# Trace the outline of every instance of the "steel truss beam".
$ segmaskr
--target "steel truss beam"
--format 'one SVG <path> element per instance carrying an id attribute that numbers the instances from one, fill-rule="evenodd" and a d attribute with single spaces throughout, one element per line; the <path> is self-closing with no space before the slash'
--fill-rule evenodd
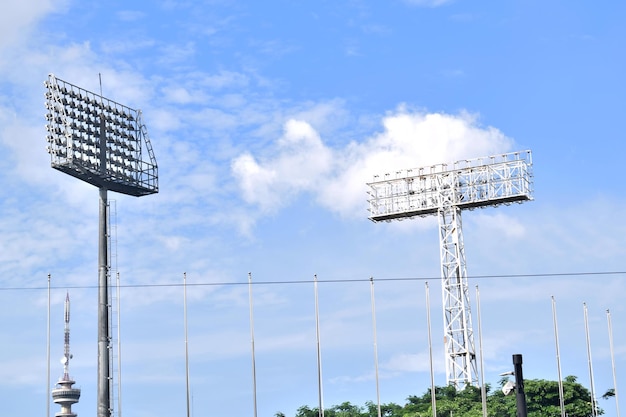
<path id="1" fill-rule="evenodd" d="M 440 237 L 440 249 L 442 288 L 442 295 L 444 318 L 444 325 L 446 360 L 447 383 L 459 387 L 478 384 L 478 377 L 472 323 L 464 246 L 462 230 L 461 211 L 458 207 L 451 206 L 440 210 L 438 214 Z"/>
<path id="2" fill-rule="evenodd" d="M 393 174 L 385 174 L 382 178 L 378 176 L 368 186 L 370 220 L 375 222 L 399 220 L 434 215 L 438 216 L 440 236 L 440 249 L 447 383 L 458 388 L 478 384 L 478 375 L 476 359 L 462 230 L 461 211 L 532 201 L 532 160 L 530 151 L 522 151 L 474 159 L 458 161 L 451 165 L 443 164 L 398 171 Z"/>

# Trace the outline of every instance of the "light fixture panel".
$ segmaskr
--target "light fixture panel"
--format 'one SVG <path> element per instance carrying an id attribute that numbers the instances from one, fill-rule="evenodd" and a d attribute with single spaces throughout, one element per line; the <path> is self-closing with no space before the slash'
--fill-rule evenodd
<path id="1" fill-rule="evenodd" d="M 471 209 L 510 204 L 532 200 L 532 164 L 531 151 L 521 151 L 467 160 L 458 161 L 453 164 L 439 164 L 431 166 L 398 171 L 394 173 L 375 177 L 373 182 L 369 183 L 369 205 L 370 219 L 374 222 L 435 215 L 444 208 L 454 206 L 464 209 Z"/>
<path id="2" fill-rule="evenodd" d="M 158 193 L 158 168 L 140 109 L 136 110 L 62 80 L 50 74 L 45 84 L 45 88 L 48 151 L 51 156 L 51 166 L 56 169 L 101 188 L 129 195 L 138 196 Z"/>

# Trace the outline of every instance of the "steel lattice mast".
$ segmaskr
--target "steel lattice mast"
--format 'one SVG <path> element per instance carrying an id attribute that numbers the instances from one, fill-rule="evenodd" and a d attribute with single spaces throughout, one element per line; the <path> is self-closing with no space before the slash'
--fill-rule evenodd
<path id="1" fill-rule="evenodd" d="M 47 150 L 51 157 L 51 167 L 95 186 L 99 189 L 98 285 L 98 356 L 97 417 L 110 417 L 112 410 L 111 341 L 109 287 L 110 269 L 107 240 L 108 226 L 108 190 L 138 197 L 158 193 L 158 168 L 141 112 L 62 80 L 50 74 L 45 84 L 46 90 Z"/>
<path id="2" fill-rule="evenodd" d="M 409 218 L 437 215 L 439 223 L 440 250 L 447 384 L 460 388 L 469 385 L 477 385 L 478 377 L 462 229 L 461 211 L 484 207 L 523 202 L 532 200 L 532 160 L 530 150 L 474 159 L 458 161 L 451 165 L 441 164 L 426 167 L 398 171 L 394 174 L 385 174 L 382 179 L 378 176 L 369 184 L 369 218 L 374 222 L 398 220 Z"/>

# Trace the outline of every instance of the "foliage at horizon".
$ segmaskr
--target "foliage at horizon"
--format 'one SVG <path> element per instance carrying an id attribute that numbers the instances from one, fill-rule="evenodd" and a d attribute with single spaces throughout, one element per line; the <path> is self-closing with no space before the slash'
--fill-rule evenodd
<path id="1" fill-rule="evenodd" d="M 453 386 L 435 387 L 436 417 L 483 417 L 481 388 L 470 386 L 457 391 Z M 528 417 L 561 417 L 558 382 L 540 379 L 524 380 L 524 387 L 527 403 Z M 563 381 L 563 393 L 565 410 L 567 417 L 589 417 L 593 416 L 590 390 L 578 383 L 576 376 L 567 376 Z M 381 417 L 432 417 L 431 389 L 421 396 L 409 396 L 404 406 L 393 403 L 380 404 Z M 500 389 L 491 392 L 490 385 L 486 384 L 485 389 L 486 393 L 487 415 L 495 417 L 516 417 L 517 413 L 515 391 L 506 397 Z M 378 405 L 368 400 L 364 406 L 358 406 L 347 402 L 324 409 L 324 417 L 378 417 Z M 297 411 L 295 417 L 320 417 L 319 409 L 303 405 Z M 605 413 L 595 401 L 596 415 L 601 415 Z M 287 417 L 283 412 L 277 412 L 274 417 Z M 500 382 L 501 387 L 508 381 L 504 377 Z"/>

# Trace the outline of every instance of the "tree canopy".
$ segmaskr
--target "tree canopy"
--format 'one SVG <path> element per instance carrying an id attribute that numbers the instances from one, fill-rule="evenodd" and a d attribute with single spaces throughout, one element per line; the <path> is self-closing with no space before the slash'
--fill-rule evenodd
<path id="1" fill-rule="evenodd" d="M 456 390 L 453 386 L 435 387 L 436 409 L 437 417 L 483 417 L 481 389 L 470 385 L 462 390 Z M 527 402 L 528 417 L 561 417 L 558 382 L 539 379 L 524 380 L 524 385 Z M 579 383 L 575 376 L 568 376 L 563 381 L 563 392 L 565 411 L 568 417 L 589 417 L 593 415 L 590 391 Z M 431 389 L 421 396 L 409 396 L 403 406 L 393 403 L 381 404 L 381 417 L 432 417 Z M 516 399 L 513 393 L 507 396 L 499 389 L 492 392 L 488 383 L 486 387 L 487 399 L 487 415 L 497 417 L 516 417 Z M 369 401 L 363 406 L 358 406 L 345 401 L 344 403 L 324 409 L 324 417 L 378 417 L 378 405 Z M 294 417 L 319 417 L 319 409 L 306 406 L 299 407 Z M 605 413 L 596 405 L 596 416 Z M 276 412 L 275 417 L 287 417 L 283 412 Z M 500 381 L 502 387 L 506 382 L 506 378 Z"/>

